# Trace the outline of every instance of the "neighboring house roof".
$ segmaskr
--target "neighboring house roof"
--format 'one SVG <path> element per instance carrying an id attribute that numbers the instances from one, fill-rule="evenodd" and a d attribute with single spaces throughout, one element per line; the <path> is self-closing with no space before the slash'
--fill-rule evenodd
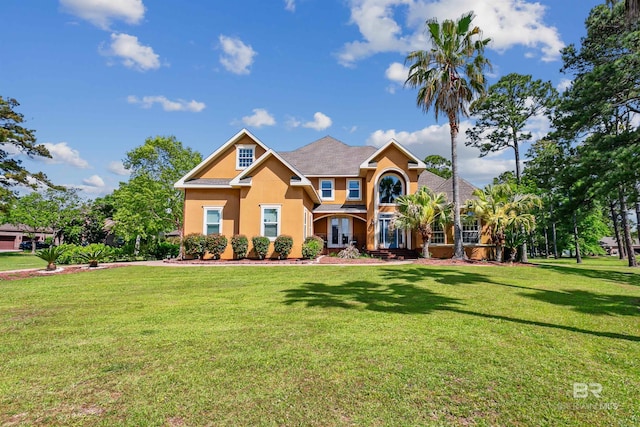
<path id="1" fill-rule="evenodd" d="M 323 204 L 316 207 L 313 211 L 313 213 L 341 213 L 345 214 L 352 213 L 367 213 L 366 205 L 362 204 L 348 204 Z"/>
<path id="2" fill-rule="evenodd" d="M 606 247 L 617 247 L 618 245 L 617 240 L 613 237 L 602 237 L 599 242 L 601 246 Z M 632 246 L 635 247 L 640 247 L 640 242 L 636 239 L 632 239 Z"/>
<path id="3" fill-rule="evenodd" d="M 280 152 L 279 154 L 302 173 L 306 176 L 360 176 L 360 165 L 362 160 L 370 156 L 377 151 L 375 147 L 369 146 L 350 146 L 330 136 L 326 136 L 296 150 L 288 152 Z"/>

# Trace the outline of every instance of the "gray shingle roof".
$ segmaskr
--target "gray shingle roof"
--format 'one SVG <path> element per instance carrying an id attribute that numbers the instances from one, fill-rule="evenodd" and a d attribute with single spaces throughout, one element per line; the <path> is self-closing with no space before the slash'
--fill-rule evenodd
<path id="1" fill-rule="evenodd" d="M 323 203 L 315 208 L 312 213 L 366 213 L 367 210 L 366 205 L 362 204 L 358 205 L 350 204 L 325 204 Z"/>
<path id="2" fill-rule="evenodd" d="M 186 187 L 192 185 L 195 186 L 212 186 L 229 185 L 231 179 L 221 178 L 200 178 L 196 179 L 190 180 L 184 183 Z"/>
<path id="3" fill-rule="evenodd" d="M 460 203 L 463 203 L 467 200 L 473 199 L 477 198 L 473 195 L 473 191 L 478 188 L 467 181 L 459 177 L 458 181 L 459 189 L 459 193 Z M 432 190 L 438 192 L 443 192 L 446 194 L 449 201 L 453 201 L 453 179 L 449 178 L 442 183 L 439 187 Z"/>
<path id="4" fill-rule="evenodd" d="M 418 188 L 425 186 L 431 190 L 434 191 L 443 184 L 447 180 L 429 171 L 425 170 L 420 175 L 418 178 Z"/>
<path id="5" fill-rule="evenodd" d="M 332 175 L 336 176 L 345 175 L 350 175 L 357 176 L 360 172 L 360 164 L 374 153 L 377 149 L 372 146 L 350 146 L 329 136 L 326 136 L 318 140 L 296 150 L 288 152 L 278 152 L 283 158 L 303 174 L 307 176 L 322 175 Z"/>

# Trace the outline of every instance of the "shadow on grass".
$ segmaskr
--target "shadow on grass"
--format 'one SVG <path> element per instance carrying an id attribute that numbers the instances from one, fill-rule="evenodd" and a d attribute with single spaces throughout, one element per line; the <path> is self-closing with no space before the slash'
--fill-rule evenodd
<path id="1" fill-rule="evenodd" d="M 368 281 L 347 281 L 338 285 L 329 285 L 318 282 L 306 283 L 296 288 L 284 290 L 286 297 L 284 303 L 288 305 L 302 303 L 309 307 L 336 308 L 407 314 L 428 314 L 438 311 L 447 311 L 460 314 L 515 323 L 525 325 L 556 329 L 595 336 L 640 342 L 640 336 L 630 335 L 612 332 L 596 331 L 564 325 L 473 311 L 464 309 L 464 303 L 461 299 L 449 297 L 410 283 L 376 283 Z M 426 269 L 414 268 L 405 270 L 389 270 L 388 272 L 393 279 L 403 279 L 410 282 L 416 282 L 428 277 L 441 283 L 454 284 L 485 283 L 504 286 L 481 274 L 458 271 L 453 275 L 451 270 L 444 270 L 445 274 L 440 274 L 439 269 Z M 573 297 L 587 301 L 599 300 L 595 306 L 599 314 L 633 314 L 633 299 L 628 297 L 591 294 L 587 293 Z M 572 306 L 576 309 L 582 306 L 574 304 L 571 293 L 545 291 L 532 289 L 536 294 L 519 294 L 524 296 L 555 304 Z M 525 287 L 512 286 L 517 288 L 530 289 Z M 584 311 L 590 314 L 594 311 Z"/>
<path id="2" fill-rule="evenodd" d="M 640 286 L 640 270 L 627 267 L 631 271 L 623 271 L 607 269 L 594 269 L 575 267 L 563 265 L 551 265 L 539 264 L 537 268 L 540 268 L 553 271 L 562 274 L 570 274 L 598 280 L 611 281 L 636 286 Z"/>
<path id="3" fill-rule="evenodd" d="M 616 295 L 602 294 L 581 290 L 564 290 L 556 291 L 536 289 L 534 293 L 519 293 L 521 296 L 556 305 L 568 307 L 575 311 L 588 314 L 599 315 L 611 315 L 634 316 L 640 315 L 640 298 L 626 295 Z"/>
<path id="4" fill-rule="evenodd" d="M 305 303 L 309 307 L 334 307 L 348 309 L 363 309 L 380 312 L 427 314 L 436 310 L 443 310 L 453 305 L 461 303 L 458 299 L 440 295 L 427 289 L 408 284 L 379 284 L 367 281 L 349 281 L 340 285 L 332 286 L 321 283 L 305 283 L 299 288 L 286 290 L 286 304 Z"/>

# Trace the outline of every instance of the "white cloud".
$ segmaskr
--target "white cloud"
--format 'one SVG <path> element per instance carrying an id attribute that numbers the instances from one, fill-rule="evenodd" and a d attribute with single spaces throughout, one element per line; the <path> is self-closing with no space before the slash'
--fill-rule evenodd
<path id="1" fill-rule="evenodd" d="M 351 12 L 351 23 L 357 26 L 362 36 L 362 40 L 346 43 L 338 54 L 338 60 L 342 65 L 352 66 L 359 60 L 381 52 L 398 52 L 404 54 L 411 50 L 428 48 L 424 32 L 425 17 L 436 17 L 440 20 L 447 19 L 455 19 L 472 9 L 476 15 L 473 23 L 484 30 L 484 36 L 493 39 L 490 48 L 502 52 L 516 45 L 528 47 L 527 57 L 536 52 L 543 61 L 554 61 L 560 58 L 560 50 L 564 45 L 556 28 L 544 23 L 545 6 L 540 3 L 520 0 L 356 0 L 349 0 Z M 399 17 L 405 17 L 404 21 L 398 21 Z"/>
<path id="2" fill-rule="evenodd" d="M 139 43 L 138 38 L 134 36 L 122 33 L 111 33 L 111 44 L 108 49 L 99 48 L 102 55 L 113 57 L 119 57 L 125 66 L 139 71 L 145 71 L 153 69 L 158 69 L 161 65 L 159 57 L 150 46 L 145 46 Z"/>
<path id="3" fill-rule="evenodd" d="M 386 69 L 385 73 L 385 77 L 391 81 L 397 83 L 404 84 L 408 76 L 409 68 L 398 62 L 394 62 Z"/>
<path id="4" fill-rule="evenodd" d="M 163 96 L 145 96 L 141 98 L 131 95 L 127 97 L 127 102 L 131 104 L 138 104 L 143 108 L 151 108 L 155 104 L 160 104 L 164 111 L 170 111 L 168 112 L 178 111 L 201 112 L 206 106 L 204 103 L 193 100 L 189 101 L 179 99 L 172 101 Z"/>
<path id="5" fill-rule="evenodd" d="M 219 37 L 219 42 L 223 52 L 219 59 L 224 68 L 233 73 L 241 75 L 250 73 L 249 67 L 253 64 L 254 58 L 257 54 L 250 45 L 244 44 L 240 39 L 221 35 Z"/>
<path id="6" fill-rule="evenodd" d="M 90 167 L 88 162 L 80 157 L 79 151 L 72 148 L 65 142 L 61 142 L 57 144 L 49 143 L 42 144 L 48 149 L 53 158 L 41 158 L 37 157 L 33 159 L 45 161 L 43 162 L 50 164 L 67 164 L 74 167 L 82 169 L 86 169 Z"/>
<path id="7" fill-rule="evenodd" d="M 309 128 L 313 129 L 319 131 L 329 128 L 332 124 L 331 118 L 324 114 L 320 112 L 316 112 L 313 117 L 314 117 L 314 121 L 309 121 L 301 125 L 306 128 Z"/>
<path id="8" fill-rule="evenodd" d="M 367 140 L 368 144 L 380 147 L 387 143 L 391 139 L 395 139 L 420 159 L 424 159 L 426 156 L 436 154 L 448 159 L 451 159 L 451 149 L 449 123 L 439 125 L 432 125 L 413 132 L 391 130 L 378 130 L 372 133 Z M 503 153 L 489 155 L 483 158 L 479 158 L 479 150 L 473 147 L 464 146 L 465 132 L 472 124 L 468 121 L 462 121 L 460 125 L 460 131 L 457 143 L 457 151 L 460 176 L 478 186 L 483 186 L 503 172 L 509 170 L 514 170 L 515 166 L 511 151 Z"/>
<path id="9" fill-rule="evenodd" d="M 83 180 L 83 184 L 93 187 L 102 187 L 106 186 L 104 181 L 100 176 L 96 175 L 92 175 L 91 177 L 84 179 Z"/>
<path id="10" fill-rule="evenodd" d="M 564 78 L 563 77 L 556 87 L 557 90 L 561 93 L 568 89 L 572 86 L 573 81 L 569 79 Z"/>
<path id="11" fill-rule="evenodd" d="M 123 176 L 127 176 L 130 175 L 130 171 L 124 167 L 122 161 L 113 161 L 108 164 L 107 169 L 111 172 L 117 175 Z"/>
<path id="12" fill-rule="evenodd" d="M 295 10 L 295 0 L 285 0 L 285 10 L 292 12 L 296 11 Z"/>
<path id="13" fill-rule="evenodd" d="M 65 11 L 89 22 L 103 29 L 108 29 L 112 20 L 121 20 L 130 24 L 137 24 L 144 18 L 145 8 L 141 0 L 60 0 L 60 4 Z"/>
<path id="14" fill-rule="evenodd" d="M 252 110 L 254 114 L 250 116 L 243 116 L 242 121 L 245 125 L 259 128 L 263 126 L 272 126 L 276 124 L 275 118 L 265 109 L 259 108 Z"/>

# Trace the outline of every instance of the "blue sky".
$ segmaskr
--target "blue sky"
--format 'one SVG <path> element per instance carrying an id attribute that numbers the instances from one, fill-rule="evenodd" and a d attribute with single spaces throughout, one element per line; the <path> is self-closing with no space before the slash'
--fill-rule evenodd
<path id="1" fill-rule="evenodd" d="M 44 171 L 55 183 L 81 188 L 87 198 L 109 193 L 128 177 L 120 164 L 126 153 L 154 135 L 171 135 L 206 156 L 245 126 L 265 144 L 278 151 L 290 151 L 329 134 L 351 145 L 382 145 L 393 137 L 421 158 L 431 153 L 449 157 L 448 123 L 441 117 L 439 121 L 415 107 L 415 90 L 402 88 L 406 73 L 402 64 L 407 51 L 427 48 L 423 22 L 428 18 L 455 18 L 472 9 L 476 14 L 475 22 L 493 40 L 487 53 L 493 65 L 489 84 L 512 72 L 533 75 L 563 89 L 572 77 L 561 74 L 560 47 L 578 42 L 585 33 L 584 22 L 591 8 L 602 1 L 582 0 L 322 0 L 151 1 L 147 0 L 4 0 L 0 71 L 1 96 L 17 98 L 29 128 L 36 130 L 37 142 L 46 144 L 54 156 L 48 161 L 23 159 L 28 169 Z M 476 148 L 464 147 L 462 131 L 459 146 L 461 175 L 480 187 L 502 172 L 514 169 L 512 151 L 480 159 Z M 542 117 L 531 124 L 533 135 L 543 136 L 549 126 Z M 462 122 L 462 130 L 472 125 L 472 119 Z"/>

